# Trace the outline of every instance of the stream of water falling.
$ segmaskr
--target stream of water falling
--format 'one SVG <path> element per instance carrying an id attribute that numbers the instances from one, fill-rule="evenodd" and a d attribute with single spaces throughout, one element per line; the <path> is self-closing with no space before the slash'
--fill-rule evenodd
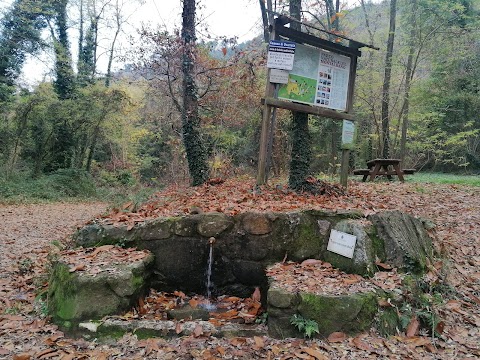
<path id="1" fill-rule="evenodd" d="M 212 284 L 211 278 L 212 274 L 213 256 L 213 241 L 208 243 L 210 244 L 209 252 L 209 256 L 208 260 L 206 285 L 207 291 L 207 304 L 205 304 L 205 308 L 209 310 L 211 310 L 215 309 L 215 305 L 210 303 L 212 292 L 213 282 Z"/>

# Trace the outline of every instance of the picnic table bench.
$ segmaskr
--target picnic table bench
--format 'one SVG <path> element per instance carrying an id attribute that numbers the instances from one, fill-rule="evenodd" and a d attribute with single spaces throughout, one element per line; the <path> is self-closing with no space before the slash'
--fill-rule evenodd
<path id="1" fill-rule="evenodd" d="M 374 159 L 367 162 L 368 169 L 357 169 L 353 171 L 354 175 L 363 175 L 362 181 L 365 182 L 368 178 L 371 182 L 378 176 L 386 176 L 390 181 L 392 178 L 392 176 L 397 176 L 402 183 L 404 179 L 403 175 L 409 174 L 413 174 L 417 171 L 414 169 L 400 169 L 400 159 Z"/>

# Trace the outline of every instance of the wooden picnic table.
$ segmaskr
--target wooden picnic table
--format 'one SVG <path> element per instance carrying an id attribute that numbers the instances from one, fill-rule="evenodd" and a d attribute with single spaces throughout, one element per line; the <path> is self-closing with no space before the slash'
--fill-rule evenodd
<path id="1" fill-rule="evenodd" d="M 360 169 L 354 170 L 354 175 L 363 175 L 362 181 L 364 182 L 368 179 L 373 182 L 377 176 L 386 176 L 390 181 L 392 178 L 392 176 L 397 176 L 400 181 L 404 183 L 404 174 L 413 174 L 415 171 L 415 169 L 401 169 L 400 166 L 401 159 L 374 159 L 367 162 L 368 169 Z"/>

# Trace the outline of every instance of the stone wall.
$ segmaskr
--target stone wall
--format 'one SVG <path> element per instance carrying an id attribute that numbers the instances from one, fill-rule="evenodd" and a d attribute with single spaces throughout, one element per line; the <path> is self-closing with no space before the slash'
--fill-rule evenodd
<path id="1" fill-rule="evenodd" d="M 148 220 L 128 230 L 127 225 L 116 226 L 95 224 L 84 227 L 75 234 L 76 245 L 87 247 L 108 244 L 117 244 L 151 250 L 155 258 L 151 286 L 163 291 L 182 290 L 188 292 L 205 293 L 205 284 L 209 247 L 209 238 L 214 237 L 213 251 L 214 259 L 212 278 L 216 294 L 227 294 L 246 297 L 251 295 L 255 287 L 263 288 L 262 295 L 266 296 L 268 284 L 264 269 L 269 265 L 284 260 L 300 261 L 310 258 L 321 259 L 344 271 L 366 275 L 376 271 L 375 259 L 385 262 L 392 261 L 396 267 L 415 265 L 419 270 L 425 266 L 426 258 L 432 254 L 431 242 L 421 221 L 408 215 L 393 211 L 366 218 L 357 212 L 330 212 L 307 210 L 302 212 L 280 213 L 245 213 L 230 217 L 221 213 L 212 213 Z M 353 259 L 348 258 L 326 251 L 332 228 L 358 236 Z M 392 231 L 392 221 L 395 225 Z"/>

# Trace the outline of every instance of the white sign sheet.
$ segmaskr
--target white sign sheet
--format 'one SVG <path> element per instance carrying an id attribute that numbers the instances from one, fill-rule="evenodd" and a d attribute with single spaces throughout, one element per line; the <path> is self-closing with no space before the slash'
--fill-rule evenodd
<path id="1" fill-rule="evenodd" d="M 270 79 L 269 79 L 271 83 L 286 84 L 288 83 L 289 76 L 289 72 L 285 70 L 275 69 L 271 69 L 270 72 Z"/>
<path id="2" fill-rule="evenodd" d="M 343 120 L 342 135 L 342 145 L 351 144 L 354 142 L 354 138 L 355 126 L 354 122 L 349 120 Z"/>
<path id="3" fill-rule="evenodd" d="M 327 250 L 349 258 L 353 258 L 354 251 L 356 243 L 356 236 L 346 233 L 335 230 L 332 230 L 330 236 L 327 248 Z"/>
<path id="4" fill-rule="evenodd" d="M 292 70 L 295 56 L 296 42 L 288 41 L 270 40 L 269 45 L 267 59 L 267 67 L 269 68 L 285 70 Z"/>

